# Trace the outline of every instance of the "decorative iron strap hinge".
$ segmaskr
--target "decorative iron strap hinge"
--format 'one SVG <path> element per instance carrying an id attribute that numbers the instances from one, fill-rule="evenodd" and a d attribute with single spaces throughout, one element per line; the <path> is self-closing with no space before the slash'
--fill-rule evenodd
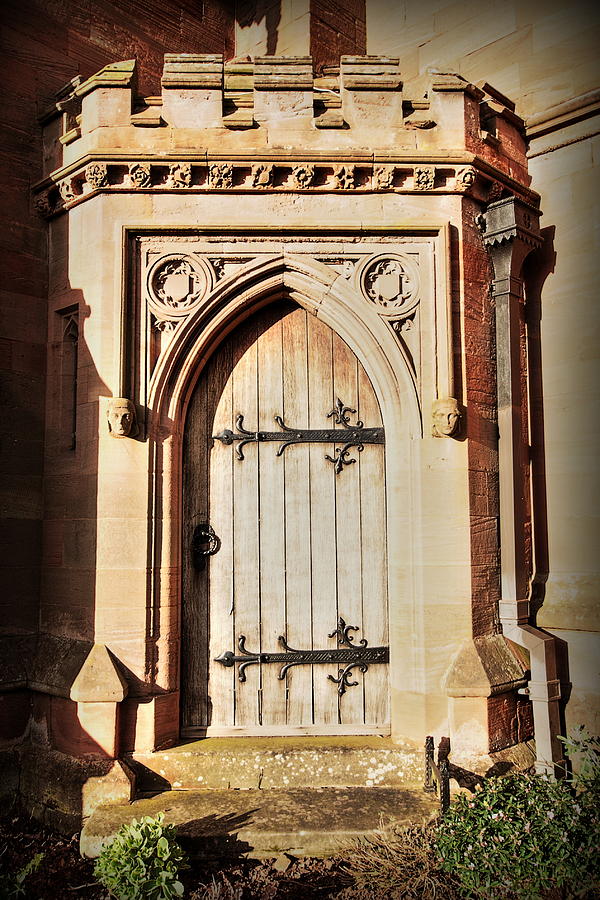
<path id="1" fill-rule="evenodd" d="M 334 417 L 334 424 L 342 425 L 345 430 L 337 429 L 311 430 L 293 428 L 285 424 L 281 416 L 275 416 L 274 420 L 280 428 L 281 432 L 249 431 L 243 427 L 244 416 L 240 413 L 236 418 L 235 425 L 237 433 L 227 428 L 212 437 L 226 445 L 238 443 L 235 452 L 239 461 L 244 459 L 243 448 L 246 444 L 258 442 L 281 441 L 276 455 L 280 457 L 289 445 L 300 443 L 326 443 L 343 444 L 335 449 L 334 457 L 327 454 L 325 458 L 332 463 L 336 474 L 340 473 L 344 467 L 357 461 L 349 456 L 350 449 L 354 447 L 361 453 L 365 444 L 385 444 L 385 436 L 383 427 L 365 428 L 362 420 L 351 425 L 348 413 L 354 414 L 356 410 L 348 407 L 338 398 L 335 407 L 327 414 L 327 418 Z"/>
<path id="2" fill-rule="evenodd" d="M 357 631 L 358 627 L 346 625 L 344 619 L 340 616 L 336 631 L 330 633 L 328 637 L 337 637 L 340 646 L 332 649 L 312 650 L 299 650 L 289 646 L 283 636 L 279 635 L 278 642 L 285 652 L 264 652 L 254 653 L 246 649 L 244 635 L 240 635 L 238 642 L 239 655 L 227 650 L 214 660 L 226 667 L 232 667 L 239 662 L 238 681 L 243 682 L 247 681 L 245 671 L 248 666 L 258 664 L 283 663 L 277 678 L 283 680 L 292 666 L 323 663 L 341 663 L 346 665 L 338 670 L 338 677 L 327 675 L 328 679 L 339 685 L 338 694 L 342 696 L 348 687 L 359 685 L 357 681 L 351 681 L 350 676 L 353 669 L 358 667 L 362 673 L 367 673 L 369 664 L 387 663 L 389 659 L 389 646 L 369 647 L 367 641 L 363 639 L 356 645 L 350 631 Z"/>

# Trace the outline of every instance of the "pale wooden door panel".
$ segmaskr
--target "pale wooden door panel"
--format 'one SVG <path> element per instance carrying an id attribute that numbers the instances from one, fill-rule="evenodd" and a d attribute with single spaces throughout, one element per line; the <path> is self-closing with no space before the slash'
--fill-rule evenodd
<path id="1" fill-rule="evenodd" d="M 348 625 L 357 626 L 362 631 L 362 576 L 360 502 L 360 469 L 362 460 L 357 450 L 353 448 L 351 457 L 355 462 L 349 463 L 335 479 L 336 505 L 338 613 Z M 358 413 L 358 361 L 345 343 L 335 335 L 334 340 L 334 367 L 333 376 L 335 396 Z M 340 703 L 340 720 L 343 725 L 364 721 L 363 676 L 355 678 L 360 684 L 347 691 Z M 351 422 L 355 421 L 356 413 L 349 413 Z M 359 632 L 356 636 L 365 637 L 370 641 L 370 637 Z M 343 430 L 343 425 L 336 425 L 337 430 Z"/>
<path id="2" fill-rule="evenodd" d="M 219 442 L 210 442 L 211 446 L 209 451 L 210 469 L 206 488 L 210 522 L 221 542 L 219 552 L 209 559 L 209 591 L 205 600 L 209 610 L 207 633 L 197 639 L 209 643 L 210 686 L 208 691 L 210 715 L 203 725 L 214 725 L 227 726 L 235 719 L 235 672 L 224 667 L 215 668 L 213 661 L 223 650 L 234 646 L 234 616 L 235 588 L 233 554 L 234 550 L 233 479 L 235 467 L 229 448 Z M 226 345 L 212 360 L 205 378 L 214 391 L 213 402 L 218 401 L 216 410 L 207 412 L 209 435 L 214 434 L 214 422 L 232 422 L 233 404 L 232 348 Z M 220 397 L 216 394 L 217 387 L 214 369 L 219 360 L 223 360 L 223 374 L 228 376 Z M 209 491 L 220 498 L 219 503 L 208 503 Z"/>
<path id="3" fill-rule="evenodd" d="M 286 634 L 286 551 L 285 528 L 285 470 L 281 460 L 273 460 L 273 445 L 258 445 L 259 458 L 260 554 L 261 649 L 265 652 L 278 649 L 278 637 Z M 283 333 L 282 322 L 278 321 L 259 337 L 258 344 L 258 385 L 259 413 L 257 426 L 260 430 L 273 431 L 275 427 L 274 417 L 283 413 Z M 263 726 L 285 726 L 287 721 L 287 704 L 286 681 L 278 678 L 279 667 L 275 665 L 262 666 L 262 691 L 261 720 Z"/>
<path id="4" fill-rule="evenodd" d="M 310 648 L 312 631 L 310 535 L 310 501 L 309 448 L 307 444 L 298 444 L 287 449 L 282 458 L 285 475 L 285 541 L 286 563 L 286 638 L 289 645 L 298 648 Z M 307 355 L 308 351 L 307 316 L 304 310 L 298 309 L 283 319 L 283 344 L 284 422 L 291 427 L 304 427 L 308 419 L 308 376 Z M 299 666 L 289 670 L 287 710 L 288 721 L 300 725 L 311 725 L 313 721 L 312 671 L 310 666 Z"/>
<path id="5" fill-rule="evenodd" d="M 336 641 L 328 636 L 335 630 L 337 620 L 337 567 L 335 562 L 337 554 L 335 490 L 335 474 L 332 464 L 326 460 L 326 454 L 332 449 L 326 444 L 311 444 L 309 448 L 310 468 L 311 552 L 312 604 L 313 615 L 312 628 L 312 646 L 316 649 L 335 647 Z M 312 429 L 322 429 L 327 421 L 326 414 L 333 408 L 335 401 L 333 383 L 333 331 L 313 317 L 309 315 L 308 367 L 309 371 L 309 410 L 307 426 Z M 338 724 L 338 697 L 336 685 L 326 678 L 330 674 L 337 677 L 337 666 L 331 664 L 314 666 L 313 673 L 315 712 L 315 725 L 334 726 Z"/>
<path id="6" fill-rule="evenodd" d="M 362 634 L 372 646 L 387 646 L 389 642 L 388 629 L 387 560 L 385 490 L 384 453 L 369 453 L 367 447 L 360 456 L 360 525 L 362 616 Z M 376 665 L 370 667 L 363 681 L 364 693 L 365 721 L 376 724 L 389 722 L 389 706 L 388 667 Z M 358 413 L 361 420 L 373 427 L 382 425 L 379 408 L 372 386 L 364 370 L 360 365 L 358 373 Z"/>
<path id="7" fill-rule="evenodd" d="M 236 638 L 243 634 L 250 649 L 260 651 L 260 567 L 258 521 L 259 517 L 258 494 L 258 454 L 249 448 L 243 464 L 238 461 L 233 467 L 233 545 L 234 598 L 233 619 Z M 255 340 L 236 364 L 233 373 L 232 398 L 234 416 L 243 412 L 246 427 L 255 428 L 258 414 L 257 381 L 257 346 Z M 245 683 L 237 685 L 235 709 L 235 724 L 258 724 L 258 709 L 261 671 L 259 666 L 252 666 L 247 670 Z M 214 491 L 211 482 L 211 507 L 216 507 L 220 502 L 220 494 Z M 220 427 L 221 423 L 215 419 L 215 427 Z M 211 591 L 211 622 L 213 596 Z"/>
<path id="8" fill-rule="evenodd" d="M 252 664 L 245 669 L 245 681 L 238 681 L 239 667 L 226 667 L 215 660 L 226 650 L 237 652 L 241 635 L 249 652 L 281 652 L 280 635 L 294 648 L 319 650 L 340 646 L 335 633 L 339 617 L 358 629 L 355 639 L 367 638 L 370 646 L 387 645 L 387 558 L 383 447 L 376 444 L 350 450 L 351 462 L 337 475 L 329 457 L 343 444 L 344 426 L 327 417 L 339 399 L 356 413 L 347 413 L 352 425 L 360 418 L 368 428 L 382 425 L 379 407 L 367 374 L 349 348 L 330 328 L 292 303 L 282 301 L 261 311 L 235 330 L 209 361 L 190 404 L 184 444 L 184 585 L 182 661 L 182 723 L 188 730 L 208 728 L 211 733 L 362 732 L 387 730 L 390 717 L 387 664 L 371 664 L 364 675 L 355 669 L 351 678 L 359 683 L 339 694 L 337 664 L 296 665 L 281 680 L 279 664 Z M 245 429 L 278 432 L 274 416 L 281 416 L 287 426 L 303 430 L 338 429 L 339 443 L 294 443 L 279 454 L 277 441 L 253 442 L 243 448 L 244 460 L 237 459 L 235 448 L 210 437 L 228 428 L 236 433 L 239 414 Z M 210 522 L 220 540 L 220 549 L 200 572 L 194 569 L 188 552 L 197 522 Z"/>

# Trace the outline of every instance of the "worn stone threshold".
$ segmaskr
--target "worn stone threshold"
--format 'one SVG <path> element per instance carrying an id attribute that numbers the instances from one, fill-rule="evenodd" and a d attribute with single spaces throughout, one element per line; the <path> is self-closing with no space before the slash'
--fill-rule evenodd
<path id="1" fill-rule="evenodd" d="M 383 787 L 416 788 L 422 786 L 424 774 L 424 752 L 413 744 L 393 742 L 388 736 L 331 736 L 279 737 L 213 737 L 187 742 L 164 751 L 137 753 L 125 760 L 134 771 L 138 792 L 159 791 L 171 788 L 192 790 L 279 789 L 310 787 Z"/>
<path id="2" fill-rule="evenodd" d="M 86 821 L 81 834 L 80 848 L 83 855 L 94 858 L 122 825 L 144 815 L 154 816 L 163 811 L 167 822 L 175 824 L 184 848 L 194 856 L 230 858 L 242 857 L 267 858 L 286 853 L 295 856 L 332 856 L 351 844 L 357 838 L 376 835 L 385 825 L 393 823 L 404 825 L 425 823 L 438 813 L 437 797 L 420 789 L 405 789 L 384 787 L 318 787 L 261 790 L 187 791 L 169 791 L 130 803 L 101 806 Z"/>

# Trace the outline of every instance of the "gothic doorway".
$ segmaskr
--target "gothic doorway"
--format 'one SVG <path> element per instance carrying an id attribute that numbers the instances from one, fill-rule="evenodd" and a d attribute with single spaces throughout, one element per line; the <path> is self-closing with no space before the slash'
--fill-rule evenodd
<path id="1" fill-rule="evenodd" d="M 182 653 L 182 734 L 208 734 L 389 733 L 387 550 L 385 494 L 385 437 L 378 403 L 366 371 L 348 346 L 330 327 L 294 303 L 282 300 L 263 307 L 231 332 L 204 367 L 188 408 L 184 441 Z"/>

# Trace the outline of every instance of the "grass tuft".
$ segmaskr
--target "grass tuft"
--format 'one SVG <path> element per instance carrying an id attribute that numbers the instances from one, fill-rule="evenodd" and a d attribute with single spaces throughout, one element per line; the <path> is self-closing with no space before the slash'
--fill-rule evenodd
<path id="1" fill-rule="evenodd" d="M 354 879 L 354 885 L 343 892 L 345 900 L 356 898 L 372 898 L 376 900 L 435 900 L 454 900 L 459 897 L 458 884 L 448 873 L 442 870 L 440 858 L 435 848 L 435 828 L 431 826 L 390 826 L 383 828 L 377 836 L 358 840 L 344 855 L 347 859 L 344 869 Z"/>

